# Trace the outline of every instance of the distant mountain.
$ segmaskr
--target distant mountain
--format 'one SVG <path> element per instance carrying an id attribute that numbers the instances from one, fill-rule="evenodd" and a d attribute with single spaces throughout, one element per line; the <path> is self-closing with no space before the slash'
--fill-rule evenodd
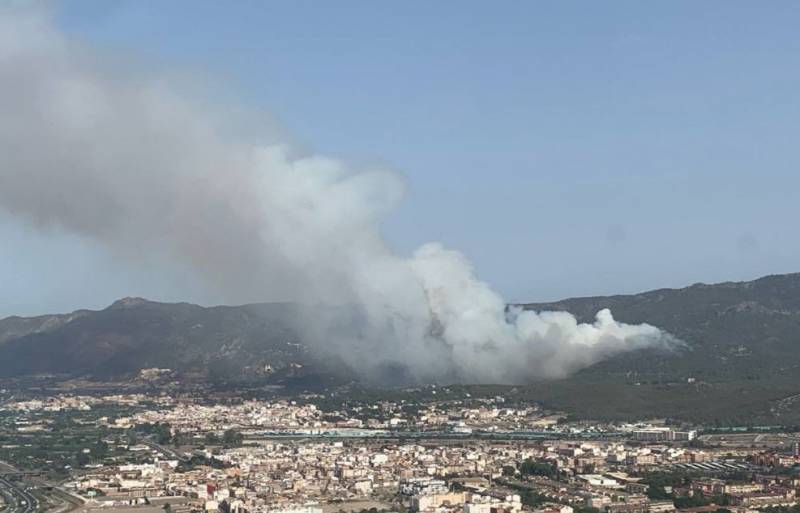
<path id="1" fill-rule="evenodd" d="M 100 311 L 82 310 L 71 314 L 43 316 L 31 318 L 12 317 L 0 320 L 0 377 L 47 374 L 108 378 L 134 375 L 142 368 L 168 368 L 180 373 L 213 379 L 260 379 L 295 373 L 313 358 L 299 342 L 294 330 L 300 312 L 297 306 L 286 304 L 255 304 L 236 307 L 223 306 L 207 308 L 186 303 L 170 304 L 153 302 L 138 298 L 125 298 Z"/>
<path id="2" fill-rule="evenodd" d="M 631 323 L 647 322 L 666 330 L 687 343 L 686 347 L 669 354 L 644 350 L 623 354 L 586 369 L 567 379 L 507 388 L 511 397 L 536 400 L 586 417 L 615 419 L 652 416 L 684 418 L 722 423 L 800 423 L 800 274 L 770 276 L 749 282 L 693 285 L 682 289 L 664 289 L 632 295 L 567 299 L 560 302 L 518 305 L 529 310 L 566 310 L 590 323 L 598 310 L 609 307 L 618 320 Z M 289 380 L 329 380 L 329 367 L 302 343 L 294 328 L 303 316 L 298 306 L 287 304 L 260 304 L 206 308 L 185 303 L 168 304 L 127 297 L 100 311 L 81 310 L 70 314 L 28 318 L 12 317 L 0 320 L 0 377 L 46 374 L 116 378 L 135 375 L 141 368 L 169 368 L 179 375 L 216 382 L 237 381 L 279 383 Z"/>

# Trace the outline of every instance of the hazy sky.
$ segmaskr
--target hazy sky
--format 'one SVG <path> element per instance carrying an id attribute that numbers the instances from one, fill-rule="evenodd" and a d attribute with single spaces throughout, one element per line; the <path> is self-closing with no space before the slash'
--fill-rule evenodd
<path id="1" fill-rule="evenodd" d="M 59 3 L 58 24 L 64 31 L 96 48 L 132 59 L 143 67 L 176 70 L 204 81 L 213 79 L 215 93 L 252 111 L 277 117 L 291 136 L 316 151 L 354 161 L 384 163 L 407 176 L 411 193 L 384 228 L 390 243 L 404 253 L 427 241 L 441 241 L 464 252 L 476 265 L 479 275 L 512 300 L 546 300 L 569 296 L 632 292 L 666 286 L 752 278 L 763 274 L 800 271 L 800 172 L 800 36 L 800 5 L 796 2 L 349 2 L 79 1 Z M 39 232 L 0 214 L 0 315 L 37 313 L 103 306 L 119 296 L 142 295 L 157 299 L 190 299 L 203 295 L 189 277 L 121 264 L 88 241 L 69 235 Z"/>

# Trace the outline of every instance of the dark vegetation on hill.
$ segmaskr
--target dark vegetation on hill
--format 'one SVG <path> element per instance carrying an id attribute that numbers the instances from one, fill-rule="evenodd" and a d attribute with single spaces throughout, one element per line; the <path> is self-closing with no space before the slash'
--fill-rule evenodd
<path id="1" fill-rule="evenodd" d="M 125 298 L 100 311 L 81 311 L 64 315 L 43 316 L 27 319 L 12 317 L 0 321 L 0 377 L 45 374 L 88 376 L 103 379 L 136 375 L 142 368 L 165 368 L 204 379 L 219 381 L 253 380 L 270 377 L 290 375 L 303 368 L 292 364 L 312 360 L 306 348 L 300 344 L 292 328 L 298 317 L 298 307 L 287 304 L 257 304 L 234 307 L 223 306 L 207 308 L 186 303 L 170 304 L 153 302 L 135 298 Z"/>
<path id="2" fill-rule="evenodd" d="M 782 423 L 800 420 L 800 274 L 770 276 L 748 282 L 694 285 L 680 289 L 662 289 L 634 295 L 569 299 L 553 303 L 523 305 L 534 310 L 566 310 L 588 322 L 599 309 L 610 308 L 618 320 L 631 323 L 647 322 L 665 329 L 687 343 L 687 348 L 667 355 L 646 351 L 628 353 L 595 365 L 566 380 L 530 387 L 529 392 L 544 398 L 545 402 L 561 406 L 586 416 L 619 418 L 628 416 L 687 417 L 727 424 Z"/>

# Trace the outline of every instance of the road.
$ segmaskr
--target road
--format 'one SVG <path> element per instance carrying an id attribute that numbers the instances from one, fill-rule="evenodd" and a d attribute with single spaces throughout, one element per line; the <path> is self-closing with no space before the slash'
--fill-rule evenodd
<path id="1" fill-rule="evenodd" d="M 140 439 L 139 442 L 147 446 L 156 451 L 160 452 L 166 456 L 183 462 L 187 462 L 190 460 L 185 456 L 180 454 L 174 450 L 160 445 L 149 439 Z"/>
<path id="2" fill-rule="evenodd" d="M 1 513 L 35 513 L 44 508 L 51 512 L 68 513 L 84 505 L 85 500 L 61 489 L 56 485 L 37 478 L 30 478 L 23 481 L 14 480 L 10 475 L 15 475 L 21 478 L 27 475 L 8 463 L 0 461 L 0 472 L 6 475 L 0 475 L 0 492 L 6 501 L 6 509 Z M 40 501 L 29 491 L 35 488 L 47 491 L 47 504 L 43 506 Z M 53 508 L 54 502 L 57 507 Z"/>
<path id="3" fill-rule="evenodd" d="M 38 500 L 26 489 L 25 485 L 15 481 L 8 477 L 0 476 L 0 494 L 2 494 L 6 502 L 6 508 L 4 513 L 34 513 L 38 508 Z M 12 474 L 19 471 L 10 464 L 0 461 L 0 472 Z"/>
<path id="4" fill-rule="evenodd" d="M 7 502 L 5 513 L 34 513 L 38 510 L 39 506 L 38 500 L 30 493 L 23 484 L 4 478 L 0 478 L 0 489 Z"/>

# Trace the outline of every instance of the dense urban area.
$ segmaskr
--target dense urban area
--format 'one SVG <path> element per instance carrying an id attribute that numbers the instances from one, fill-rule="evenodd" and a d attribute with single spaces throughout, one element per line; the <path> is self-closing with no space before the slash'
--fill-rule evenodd
<path id="1" fill-rule="evenodd" d="M 578 421 L 533 403 L 515 403 L 502 395 L 477 397 L 446 387 L 431 386 L 382 400 L 347 400 L 323 392 L 249 399 L 238 394 L 153 388 L 137 391 L 2 389 L 0 397 L 0 500 L 6 513 L 71 512 L 158 513 L 374 513 L 378 512 L 463 513 L 696 513 L 799 512 L 796 493 L 800 485 L 800 444 L 792 426 L 710 428 L 662 418 L 633 423 Z M 161 370 L 149 369 L 143 376 L 157 378 Z"/>

